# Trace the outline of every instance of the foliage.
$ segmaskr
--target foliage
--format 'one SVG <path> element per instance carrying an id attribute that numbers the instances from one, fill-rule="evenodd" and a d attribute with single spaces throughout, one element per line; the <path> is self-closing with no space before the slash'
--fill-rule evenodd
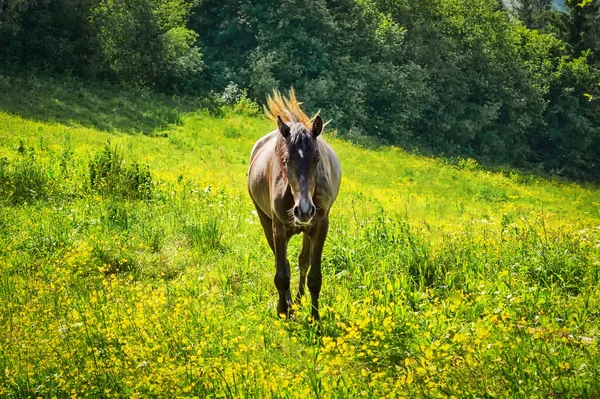
<path id="1" fill-rule="evenodd" d="M 88 21 L 90 8 L 95 0 L 43 0 L 39 1 L 21 0 L 0 1 L 0 42 L 1 60 L 5 67 L 7 63 L 40 68 L 51 71 L 66 72 L 76 71 L 88 76 L 91 59 L 95 51 L 95 44 L 92 31 Z"/>
<path id="2" fill-rule="evenodd" d="M 89 167 L 89 179 L 91 188 L 104 194 L 121 196 L 125 198 L 148 198 L 151 194 L 153 186 L 152 177 L 148 167 L 142 167 L 135 161 L 128 167 L 124 165 L 123 157 L 118 147 L 111 147 L 108 141 L 103 150 L 97 153 L 90 162 Z"/>
<path id="3" fill-rule="evenodd" d="M 21 141 L 17 150 L 19 154 L 16 158 L 10 159 L 6 157 L 0 158 L 0 202 L 3 202 L 14 205 L 33 202 L 46 196 L 49 190 L 50 183 L 47 172 L 44 170 L 44 166 L 37 162 L 35 152 L 33 148 L 26 149 Z"/>
<path id="4" fill-rule="evenodd" d="M 38 2 L 22 1 L 8 2 L 6 13 L 0 13 L 0 42 L 4 52 L 2 61 L 6 64 L 26 64 L 52 71 L 67 72 L 89 77 L 105 77 L 118 82 L 154 87 L 164 90 L 190 90 L 196 85 L 199 74 L 204 68 L 201 54 L 195 44 L 198 34 L 186 28 L 193 2 L 185 0 L 129 0 L 125 1 L 103 0 L 45 0 Z"/>
<path id="5" fill-rule="evenodd" d="M 192 88 L 198 75 L 204 67 L 201 54 L 194 44 L 198 34 L 186 28 L 192 2 L 184 0 L 129 0 L 125 1 L 101 0 L 92 10 L 92 25 L 98 33 L 97 38 L 99 45 L 102 64 L 107 66 L 114 77 L 120 81 L 127 83 L 156 86 L 162 89 Z"/>
<path id="6" fill-rule="evenodd" d="M 216 102 L 223 107 L 227 107 L 233 112 L 250 116 L 258 116 L 262 111 L 260 107 L 253 101 L 249 98 L 246 89 L 240 90 L 238 86 L 234 82 L 230 82 L 219 96 L 216 97 Z"/>
<path id="7" fill-rule="evenodd" d="M 553 0 L 518 0 L 513 3 L 512 11 L 515 16 L 522 21 L 527 28 L 532 29 L 538 29 L 544 26 L 546 22 L 545 19 L 552 10 Z"/>
<path id="8" fill-rule="evenodd" d="M 591 1 L 581 1 L 567 0 L 566 4 L 569 14 L 570 20 L 567 41 L 573 48 L 576 55 L 580 55 L 589 50 L 597 63 L 600 61 L 600 4 L 597 0 Z"/>

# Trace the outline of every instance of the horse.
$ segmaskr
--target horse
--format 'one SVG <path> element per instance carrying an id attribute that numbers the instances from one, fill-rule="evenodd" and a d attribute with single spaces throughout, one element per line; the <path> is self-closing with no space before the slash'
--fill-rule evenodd
<path id="1" fill-rule="evenodd" d="M 296 301 L 300 300 L 304 294 L 308 275 L 308 288 L 310 292 L 312 305 L 311 317 L 315 322 L 320 320 L 318 303 L 322 282 L 321 264 L 323 248 L 329 228 L 329 212 L 339 193 L 341 178 L 341 165 L 336 153 L 322 138 L 321 134 L 325 125 L 318 112 L 311 119 L 302 111 L 292 88 L 286 98 L 276 90 L 267 99 L 267 105 L 264 109 L 266 116 L 277 123 L 277 128 L 257 141 L 251 151 L 248 175 L 248 190 L 255 207 L 266 238 L 275 258 L 275 270 L 274 282 L 279 295 L 277 312 L 280 317 L 292 317 L 292 300 L 290 290 L 290 265 L 287 259 L 287 245 L 292 236 L 303 233 L 302 248 L 298 259 L 300 275 Z"/>

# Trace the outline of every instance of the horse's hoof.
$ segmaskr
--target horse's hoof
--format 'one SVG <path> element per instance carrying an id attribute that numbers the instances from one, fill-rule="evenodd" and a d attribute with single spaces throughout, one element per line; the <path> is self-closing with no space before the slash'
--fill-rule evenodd
<path id="1" fill-rule="evenodd" d="M 296 319 L 295 313 L 293 309 L 290 307 L 288 307 L 287 310 L 283 311 L 280 309 L 279 308 L 277 313 L 279 318 L 289 320 L 295 321 Z"/>
<path id="2" fill-rule="evenodd" d="M 316 322 L 317 324 L 320 320 L 320 315 L 318 311 L 315 311 L 313 308 L 313 311 L 311 313 L 311 322 Z"/>
<path id="3" fill-rule="evenodd" d="M 289 307 L 286 305 L 278 305 L 277 310 L 277 314 L 279 318 L 287 319 L 289 311 Z"/>

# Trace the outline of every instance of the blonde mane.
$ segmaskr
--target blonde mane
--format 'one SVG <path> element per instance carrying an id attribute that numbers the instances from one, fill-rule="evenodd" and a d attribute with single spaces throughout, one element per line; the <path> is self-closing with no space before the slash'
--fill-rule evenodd
<path id="1" fill-rule="evenodd" d="M 289 92 L 289 97 L 282 96 L 280 92 L 276 89 L 273 90 L 273 96 L 269 95 L 267 98 L 267 106 L 264 106 L 265 115 L 270 119 L 275 121 L 278 115 L 284 122 L 297 123 L 303 123 L 308 129 L 312 129 L 312 123 L 317 116 L 319 115 L 320 111 L 318 112 L 310 118 L 304 113 L 300 107 L 302 103 L 297 101 L 294 89 L 292 87 Z"/>

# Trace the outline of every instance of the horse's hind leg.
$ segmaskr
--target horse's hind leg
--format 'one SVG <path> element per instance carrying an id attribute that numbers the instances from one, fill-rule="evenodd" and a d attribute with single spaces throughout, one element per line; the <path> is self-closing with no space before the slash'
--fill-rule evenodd
<path id="1" fill-rule="evenodd" d="M 310 265 L 311 247 L 311 243 L 310 238 L 307 233 L 304 233 L 303 236 L 302 248 L 298 259 L 299 265 L 299 271 L 300 273 L 298 290 L 296 300 L 298 303 L 304 295 L 305 291 L 306 279 L 308 270 Z"/>

